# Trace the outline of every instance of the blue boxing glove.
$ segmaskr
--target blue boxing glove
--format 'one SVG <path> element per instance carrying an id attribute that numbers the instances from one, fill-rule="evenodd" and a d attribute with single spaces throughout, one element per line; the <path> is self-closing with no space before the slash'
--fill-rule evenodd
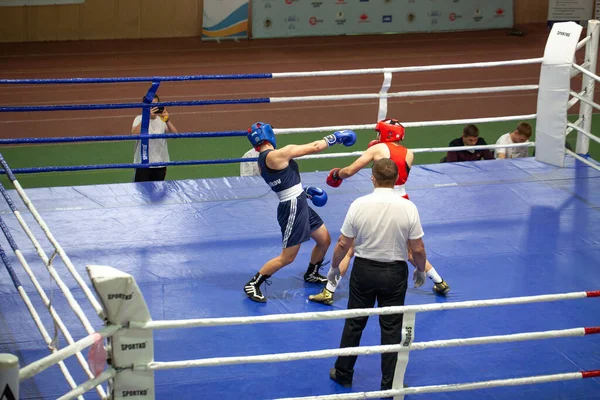
<path id="1" fill-rule="evenodd" d="M 327 202 L 328 198 L 327 193 L 323 189 L 310 186 L 306 186 L 308 187 L 304 187 L 304 190 L 308 199 L 310 199 L 315 206 L 320 207 L 324 206 Z"/>
<path id="2" fill-rule="evenodd" d="M 325 136 L 323 139 L 327 142 L 328 146 L 333 146 L 331 145 L 343 143 L 346 146 L 351 146 L 355 144 L 357 138 L 355 132 L 351 130 L 344 130 L 340 131 L 337 131 L 330 135 Z"/>

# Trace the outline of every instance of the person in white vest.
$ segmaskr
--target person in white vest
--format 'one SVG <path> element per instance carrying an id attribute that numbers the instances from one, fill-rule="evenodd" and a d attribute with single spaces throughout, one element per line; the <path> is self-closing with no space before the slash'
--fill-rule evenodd
<path id="1" fill-rule="evenodd" d="M 509 144 L 524 143 L 528 142 L 532 134 L 532 128 L 530 124 L 523 122 L 519 123 L 514 131 L 503 135 L 496 142 L 497 145 Z M 495 159 L 508 158 L 523 158 L 528 156 L 528 147 L 512 147 L 510 148 L 499 148 L 495 150 Z"/>
<path id="2" fill-rule="evenodd" d="M 148 130 L 150 134 L 177 133 L 177 129 L 173 124 L 171 120 L 170 115 L 165 107 L 152 107 L 150 111 L 150 118 Z M 150 139 L 148 154 L 149 159 L 149 163 L 166 162 L 170 161 L 167 143 L 167 139 Z M 165 181 L 167 169 L 166 166 L 155 166 L 148 168 L 136 168 L 134 182 L 157 181 Z M 141 129 L 142 115 L 138 115 L 134 120 L 132 126 L 131 134 L 140 135 Z M 134 156 L 134 163 L 141 164 L 141 141 L 137 140 L 135 145 Z M 155 94 L 152 103 L 160 102 L 159 96 Z"/>

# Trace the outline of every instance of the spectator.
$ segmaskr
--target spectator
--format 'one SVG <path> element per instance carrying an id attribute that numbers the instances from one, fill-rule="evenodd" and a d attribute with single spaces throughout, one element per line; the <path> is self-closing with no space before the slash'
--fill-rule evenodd
<path id="1" fill-rule="evenodd" d="M 514 131 L 503 135 L 496 142 L 497 145 L 508 144 L 524 143 L 528 142 L 532 134 L 532 128 L 530 124 L 523 122 L 518 124 Z M 514 147 L 512 148 L 499 148 L 495 150 L 495 157 L 499 159 L 504 158 L 523 158 L 528 156 L 528 147 Z"/>
<path id="2" fill-rule="evenodd" d="M 150 110 L 150 118 L 148 130 L 150 134 L 177 133 L 177 129 L 173 124 L 169 114 L 165 107 L 152 107 Z M 166 139 L 150 139 L 148 154 L 149 159 L 148 163 L 166 162 L 170 161 Z M 148 168 L 136 168 L 134 182 L 157 181 L 165 181 L 167 169 L 166 166 L 155 166 Z M 136 135 L 140 135 L 141 129 L 142 115 L 138 115 L 134 120 L 131 132 Z M 137 140 L 135 145 L 134 156 L 134 163 L 141 164 L 141 141 Z M 156 103 L 160 101 L 159 96 L 155 94 L 152 103 Z"/>
<path id="3" fill-rule="evenodd" d="M 394 192 L 394 186 L 398 176 L 398 168 L 395 162 L 388 158 L 381 158 L 373 164 L 371 177 L 374 187 L 373 193 L 356 199 L 351 205 L 342 226 L 340 235 L 332 258 L 332 270 L 329 274 L 334 275 L 354 240 L 355 259 L 350 278 L 348 309 L 372 308 L 377 301 L 378 307 L 399 306 L 404 305 L 407 288 L 408 272 L 408 247 L 410 247 L 417 269 L 414 273 L 418 275 L 420 280 L 425 281 L 426 252 L 422 238 L 424 234 L 417 208 L 413 203 Z M 399 344 L 402 337 L 403 314 L 380 315 L 381 345 Z M 330 372 L 330 378 L 345 387 L 351 387 L 357 356 L 339 356 Z M 341 348 L 360 346 L 361 336 L 368 320 L 366 316 L 346 319 L 340 344 Z M 390 390 L 392 387 L 398 352 L 382 353 L 381 360 L 382 379 L 381 390 Z"/>
<path id="4" fill-rule="evenodd" d="M 257 161 L 253 161 L 251 162 L 244 162 L 240 163 L 240 176 L 260 176 L 260 172 Z M 259 153 L 253 148 L 244 153 L 243 158 L 258 158 Z"/>
<path id="5" fill-rule="evenodd" d="M 489 160 L 495 159 L 493 154 L 490 150 L 487 149 L 483 150 L 472 150 L 450 151 L 447 154 L 440 162 L 453 162 L 476 161 L 484 159 Z M 469 124 L 464 127 L 462 137 L 453 140 L 449 143 L 449 147 L 472 146 L 487 145 L 486 141 L 483 138 L 479 137 L 479 130 L 474 124 Z"/>

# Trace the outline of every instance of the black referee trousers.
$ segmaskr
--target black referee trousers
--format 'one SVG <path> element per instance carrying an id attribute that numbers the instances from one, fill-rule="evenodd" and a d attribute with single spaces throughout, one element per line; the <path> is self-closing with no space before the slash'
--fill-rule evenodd
<path id="1" fill-rule="evenodd" d="M 408 274 L 408 267 L 406 261 L 386 262 L 379 262 L 355 257 L 350 279 L 348 309 L 367 308 L 374 308 L 376 300 L 379 307 L 396 306 L 404 305 L 407 288 Z M 379 321 L 381 333 L 381 345 L 398 344 L 401 340 L 403 314 L 379 316 Z M 367 316 L 346 319 L 340 345 L 341 348 L 359 346 L 362 334 L 368 320 Z M 397 353 L 383 353 L 381 357 L 381 367 L 382 373 L 381 390 L 391 390 L 397 359 Z M 336 376 L 342 383 L 351 383 L 357 356 L 339 356 L 335 364 Z"/>

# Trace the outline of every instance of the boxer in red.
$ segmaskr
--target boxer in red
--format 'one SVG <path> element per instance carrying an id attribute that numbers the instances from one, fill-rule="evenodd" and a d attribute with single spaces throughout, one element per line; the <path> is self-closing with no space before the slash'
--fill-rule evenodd
<path id="1" fill-rule="evenodd" d="M 395 162 L 398 167 L 399 174 L 394 189 L 402 197 L 409 199 L 405 186 L 414 158 L 414 153 L 400 144 L 405 134 L 405 128 L 396 119 L 387 119 L 378 122 L 375 129 L 377 133 L 377 139 L 370 142 L 367 150 L 350 165 L 344 168 L 335 168 L 330 171 L 326 181 L 329 186 L 339 187 L 343 180 L 351 177 L 370 163 L 383 158 L 388 158 Z M 330 269 L 328 273 L 328 283 L 321 293 L 309 296 L 309 300 L 329 305 L 334 303 L 333 295 L 339 282 L 347 271 L 353 254 L 353 249 L 350 249 L 338 269 Z M 450 291 L 450 287 L 439 275 L 429 261 L 426 261 L 426 274 L 422 274 L 415 270 L 413 275 L 414 287 L 421 287 L 425 281 L 425 275 L 434 282 L 433 291 L 441 295 L 445 295 Z M 409 251 L 409 260 L 414 267 L 413 258 Z"/>

